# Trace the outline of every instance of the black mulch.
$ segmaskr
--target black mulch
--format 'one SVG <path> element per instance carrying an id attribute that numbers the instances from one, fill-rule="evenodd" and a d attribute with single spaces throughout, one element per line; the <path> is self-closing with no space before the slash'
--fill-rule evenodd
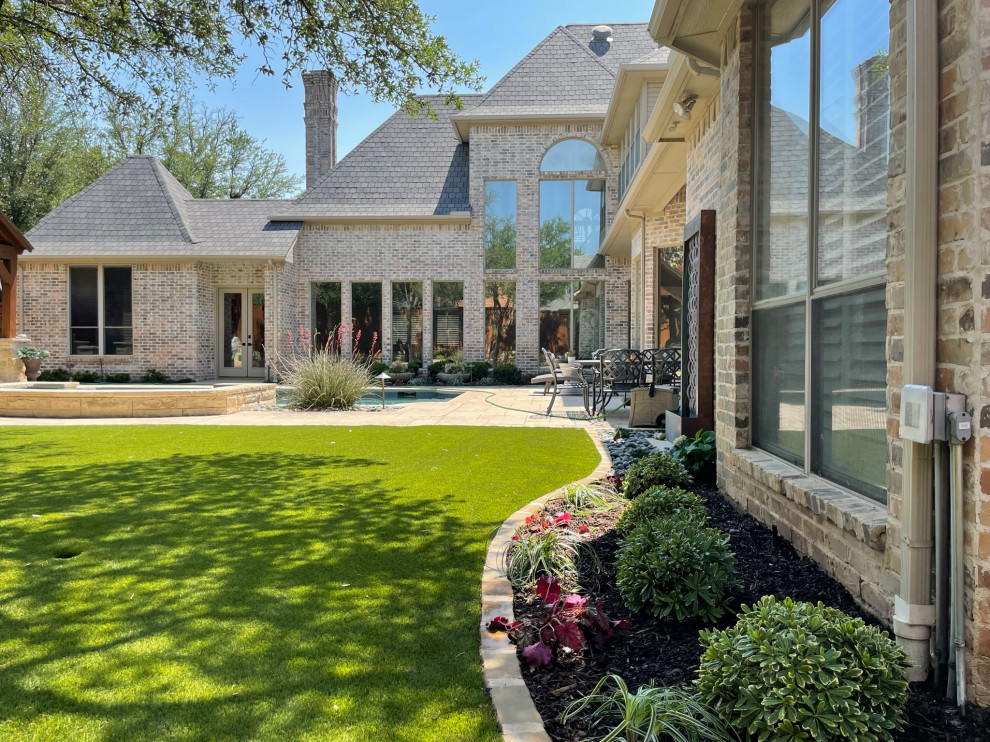
<path id="1" fill-rule="evenodd" d="M 602 561 L 602 573 L 585 572 L 580 576 L 581 593 L 602 601 L 610 619 L 631 619 L 632 627 L 617 633 L 602 652 L 590 646 L 569 656 L 559 652 L 550 666 L 532 669 L 522 662 L 524 678 L 551 737 L 558 742 L 600 738 L 607 730 L 591 728 L 586 716 L 572 720 L 565 726 L 559 722 L 560 715 L 571 702 L 589 693 L 605 674 L 619 674 L 632 690 L 653 680 L 662 685 L 687 684 L 695 677 L 701 653 L 698 630 L 705 627 L 701 621 L 663 622 L 628 613 L 615 586 L 614 556 L 619 542 L 613 527 L 619 511 L 573 519 L 572 528 L 585 524 L 591 529 L 594 546 Z M 707 500 L 711 524 L 729 533 L 737 562 L 737 575 L 744 585 L 736 593 L 736 603 L 750 604 L 767 594 L 814 602 L 821 601 L 874 624 L 881 624 L 857 604 L 841 584 L 750 515 L 739 510 L 712 486 L 698 485 L 693 489 Z M 990 711 L 972 708 L 964 719 L 951 704 L 937 697 L 927 686 L 912 687 L 908 710 L 910 727 L 896 736 L 897 742 L 990 742 Z M 514 608 L 517 620 L 532 614 L 536 606 L 533 594 L 522 591 L 515 595 Z M 735 620 L 731 614 L 718 622 L 721 629 Z"/>

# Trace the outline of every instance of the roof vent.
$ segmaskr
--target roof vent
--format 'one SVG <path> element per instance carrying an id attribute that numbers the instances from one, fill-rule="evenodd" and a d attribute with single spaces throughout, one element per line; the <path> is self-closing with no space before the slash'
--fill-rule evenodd
<path id="1" fill-rule="evenodd" d="M 602 42 L 612 42 L 612 28 L 606 25 L 597 25 L 592 30 L 593 41 Z"/>

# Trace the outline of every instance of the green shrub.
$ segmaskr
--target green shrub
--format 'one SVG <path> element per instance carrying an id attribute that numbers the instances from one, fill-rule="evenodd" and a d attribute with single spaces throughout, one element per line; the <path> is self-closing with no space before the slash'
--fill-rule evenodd
<path id="1" fill-rule="evenodd" d="M 373 383 L 372 365 L 355 358 L 343 358 L 331 352 L 317 351 L 309 355 L 302 355 L 279 359 L 281 380 L 287 385 L 286 395 L 290 406 L 309 410 L 348 409 L 354 406 L 359 399 L 367 393 L 369 385 Z"/>
<path id="2" fill-rule="evenodd" d="M 714 474 L 716 459 L 716 440 L 714 431 L 708 431 L 698 430 L 693 438 L 682 435 L 673 441 L 671 456 L 680 462 L 694 476 L 700 478 L 709 478 Z"/>
<path id="3" fill-rule="evenodd" d="M 600 568 L 600 561 L 592 546 L 575 532 L 564 529 L 548 528 L 532 532 L 517 532 L 517 538 L 508 544 L 502 559 L 504 573 L 512 584 L 519 587 L 533 583 L 541 576 L 552 576 L 565 583 L 572 581 L 577 572 L 582 559 L 590 559 L 596 570 Z"/>
<path id="4" fill-rule="evenodd" d="M 642 524 L 656 522 L 682 516 L 695 517 L 704 522 L 706 511 L 704 500 L 695 494 L 676 487 L 654 487 L 633 500 L 629 506 L 621 515 L 616 524 L 616 531 L 621 535 L 627 534 Z"/>
<path id="5" fill-rule="evenodd" d="M 737 623 L 727 629 L 701 631 L 704 648 L 697 684 L 700 697 L 731 726 L 761 741 L 813 739 L 817 742 L 892 742 L 893 731 L 904 727 L 908 685 L 905 676 L 910 661 L 902 649 L 883 632 L 834 608 L 766 596 L 751 608 L 743 606 Z"/>
<path id="6" fill-rule="evenodd" d="M 675 486 L 688 484 L 692 483 L 692 477 L 682 464 L 663 451 L 639 459 L 633 462 L 624 478 L 624 487 L 623 491 L 626 497 L 633 498 L 648 490 L 658 486 Z"/>
<path id="7" fill-rule="evenodd" d="M 435 380 L 438 374 L 443 372 L 448 362 L 447 360 L 435 360 L 427 367 L 430 380 Z"/>
<path id="8" fill-rule="evenodd" d="M 422 362 L 418 361 L 411 361 L 407 363 L 407 367 L 408 371 L 412 373 L 416 376 L 419 374 L 423 366 Z"/>
<path id="9" fill-rule="evenodd" d="M 68 370 L 62 368 L 42 370 L 38 378 L 39 381 L 64 382 L 72 380 Z"/>
<path id="10" fill-rule="evenodd" d="M 510 385 L 517 385 L 522 383 L 522 372 L 514 365 L 509 364 L 507 365 L 500 365 L 495 367 L 493 373 L 494 380 L 497 382 Z"/>
<path id="11" fill-rule="evenodd" d="M 170 377 L 166 374 L 155 369 L 148 369 L 141 377 L 140 381 L 143 383 L 162 384 L 171 382 Z"/>
<path id="12" fill-rule="evenodd" d="M 683 620 L 696 617 L 709 622 L 722 616 L 731 600 L 729 591 L 736 583 L 734 576 L 735 559 L 728 547 L 729 537 L 717 529 L 707 527 L 698 518 L 679 517 L 669 520 L 641 525 L 624 538 L 617 552 L 616 567 L 616 583 L 626 605 L 633 612 L 643 612 L 657 618 Z"/>
<path id="13" fill-rule="evenodd" d="M 597 706 L 591 716 L 595 725 L 608 724 L 610 729 L 603 740 L 621 740 L 625 742 L 654 742 L 671 739 L 681 742 L 728 742 L 732 739 L 723 722 L 706 707 L 691 690 L 677 687 L 656 687 L 651 683 L 631 693 L 622 678 L 617 675 L 609 675 L 602 678 L 589 695 L 571 703 L 561 716 L 561 722 L 565 723 L 589 705 Z M 609 680 L 617 687 L 611 692 L 602 692 Z"/>
<path id="14" fill-rule="evenodd" d="M 466 370 L 470 373 L 471 380 L 478 381 L 487 377 L 491 367 L 489 363 L 484 361 L 470 363 L 465 365 Z"/>
<path id="15" fill-rule="evenodd" d="M 100 381 L 100 376 L 97 372 L 91 371 L 80 371 L 72 374 L 72 380 L 81 383 L 95 383 Z"/>
<path id="16" fill-rule="evenodd" d="M 114 383 L 118 384 L 129 383 L 131 378 L 129 373 L 124 372 L 120 373 L 107 374 L 104 380 L 109 383 Z"/>
<path id="17" fill-rule="evenodd" d="M 389 368 L 389 365 L 380 361 L 378 362 L 371 363 L 368 367 L 369 374 L 372 376 L 376 376 L 384 372 L 388 372 Z"/>

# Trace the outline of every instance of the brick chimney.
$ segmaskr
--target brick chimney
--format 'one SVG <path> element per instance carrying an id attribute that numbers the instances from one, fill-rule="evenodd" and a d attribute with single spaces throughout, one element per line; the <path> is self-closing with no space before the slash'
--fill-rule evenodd
<path id="1" fill-rule="evenodd" d="M 330 170 L 336 164 L 337 95 L 338 83 L 332 72 L 323 70 L 302 73 L 304 88 L 304 110 L 306 161 L 306 189 L 310 188 L 317 184 Z"/>

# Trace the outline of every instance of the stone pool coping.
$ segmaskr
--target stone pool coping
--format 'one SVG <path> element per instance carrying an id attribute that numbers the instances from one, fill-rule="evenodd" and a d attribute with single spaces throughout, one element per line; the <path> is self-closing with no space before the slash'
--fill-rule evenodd
<path id="1" fill-rule="evenodd" d="M 523 678 L 515 647 L 510 641 L 506 632 L 489 632 L 486 627 L 489 621 L 497 616 L 503 616 L 510 621 L 514 621 L 512 585 L 500 570 L 500 555 L 516 528 L 525 524 L 525 518 L 540 511 L 548 500 L 560 495 L 566 487 L 600 480 L 607 476 L 611 467 L 610 457 L 597 432 L 593 430 L 586 430 L 602 458 L 595 470 L 587 476 L 535 499 L 508 517 L 503 523 L 490 542 L 482 575 L 481 598 L 480 649 L 485 684 L 491 697 L 503 735 L 504 742 L 551 742 Z"/>
<path id="2" fill-rule="evenodd" d="M 154 385 L 111 388 L 90 387 L 68 384 L 33 386 L 32 382 L 0 385 L 0 417 L 85 419 L 92 418 L 148 418 L 228 415 L 256 408 L 260 405 L 275 404 L 275 385 L 262 383 L 224 383 L 214 386 L 187 386 Z"/>

